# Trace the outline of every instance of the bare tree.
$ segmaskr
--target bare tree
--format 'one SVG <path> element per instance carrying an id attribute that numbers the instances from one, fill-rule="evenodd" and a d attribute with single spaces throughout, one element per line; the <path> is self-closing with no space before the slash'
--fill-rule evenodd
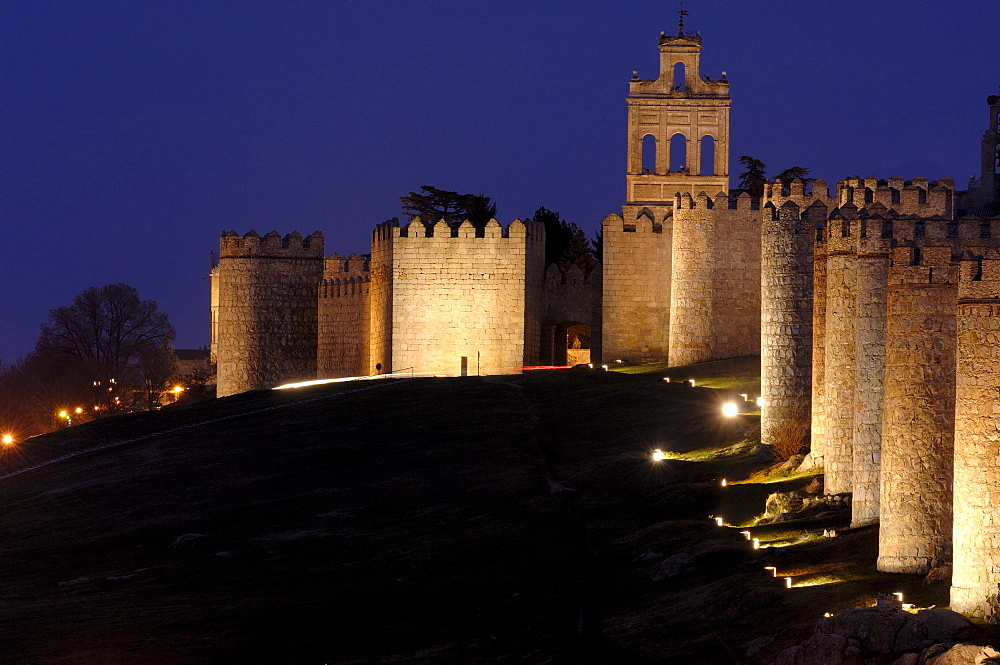
<path id="1" fill-rule="evenodd" d="M 74 298 L 72 305 L 51 310 L 48 322 L 43 325 L 33 353 L 41 358 L 61 359 L 78 364 L 89 377 L 92 393 L 90 406 L 105 414 L 130 409 L 144 402 L 149 390 L 147 380 L 154 376 L 156 382 L 167 381 L 161 375 L 169 373 L 168 368 L 153 365 L 174 363 L 171 343 L 175 334 L 166 314 L 159 311 L 155 300 L 142 301 L 134 287 L 119 283 L 86 289 Z"/>

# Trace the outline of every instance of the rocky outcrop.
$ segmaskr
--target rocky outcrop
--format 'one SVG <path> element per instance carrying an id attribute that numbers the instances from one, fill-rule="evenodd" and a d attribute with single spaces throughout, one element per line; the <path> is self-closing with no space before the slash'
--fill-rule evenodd
<path id="1" fill-rule="evenodd" d="M 914 614 L 888 605 L 869 608 L 853 609 L 819 621 L 812 637 L 798 645 L 780 652 L 773 665 L 851 665 L 865 663 L 890 663 L 894 665 L 929 665 L 986 664 L 993 665 L 993 661 L 971 656 L 972 652 L 997 653 L 990 648 L 950 644 L 957 633 L 970 625 L 969 620 L 954 612 L 939 608 L 922 610 Z"/>

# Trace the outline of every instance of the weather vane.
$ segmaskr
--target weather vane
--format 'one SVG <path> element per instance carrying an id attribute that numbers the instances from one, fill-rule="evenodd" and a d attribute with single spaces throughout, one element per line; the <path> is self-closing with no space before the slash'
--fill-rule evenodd
<path id="1" fill-rule="evenodd" d="M 682 0 L 676 3 L 680 8 L 676 10 L 679 15 L 679 29 L 678 36 L 683 37 L 684 35 L 684 16 L 688 14 L 688 11 L 684 8 L 687 3 Z"/>

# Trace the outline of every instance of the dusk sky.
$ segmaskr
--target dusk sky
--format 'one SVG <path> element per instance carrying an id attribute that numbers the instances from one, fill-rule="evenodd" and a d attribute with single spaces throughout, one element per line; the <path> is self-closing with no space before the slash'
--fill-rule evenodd
<path id="1" fill-rule="evenodd" d="M 327 253 L 368 252 L 372 225 L 400 213 L 398 198 L 424 184 L 494 197 L 503 224 L 545 205 L 591 232 L 623 204 L 627 85 L 633 69 L 644 79 L 657 76 L 659 32 L 678 29 L 673 2 L 289 2 L 43 2 L 7 0 L 0 23 L 0 213 L 6 248 L 0 256 L 0 358 L 9 363 L 30 351 L 46 314 L 89 286 L 126 281 L 170 314 L 181 349 L 208 345 L 208 259 L 223 230 L 325 233 Z M 746 153 L 767 162 L 769 175 L 798 164 L 832 183 L 847 175 L 953 177 L 961 189 L 978 170 L 980 141 L 989 121 L 985 98 L 1000 87 L 1000 1 L 915 2 L 733 2 L 693 0 L 685 28 L 701 32 L 703 74 L 727 72 L 732 94 L 731 173 L 739 173 L 735 158 Z"/>

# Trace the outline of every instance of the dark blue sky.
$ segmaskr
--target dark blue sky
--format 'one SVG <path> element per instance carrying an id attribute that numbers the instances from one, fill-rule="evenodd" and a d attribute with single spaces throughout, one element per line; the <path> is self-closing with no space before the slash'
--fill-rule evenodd
<path id="1" fill-rule="evenodd" d="M 367 252 L 372 225 L 399 213 L 398 197 L 424 184 L 493 196 L 504 224 L 544 205 L 591 231 L 623 203 L 627 82 L 635 68 L 643 79 L 656 77 L 658 32 L 677 30 L 672 2 L 305 2 L 48 2 L 7 0 L 0 23 L 0 213 L 7 247 L 0 256 L 0 357 L 9 362 L 29 351 L 46 314 L 88 286 L 123 281 L 159 303 L 177 328 L 180 348 L 208 344 L 208 258 L 222 230 L 324 232 L 329 252 Z M 890 2 L 734 2 L 693 0 L 686 26 L 704 37 L 703 72 L 715 76 L 725 69 L 732 85 L 732 156 L 756 155 L 774 172 L 800 164 L 832 182 L 848 175 L 954 177 L 961 189 L 978 167 L 979 141 L 988 121 L 985 98 L 1000 85 L 1000 1 Z"/>

